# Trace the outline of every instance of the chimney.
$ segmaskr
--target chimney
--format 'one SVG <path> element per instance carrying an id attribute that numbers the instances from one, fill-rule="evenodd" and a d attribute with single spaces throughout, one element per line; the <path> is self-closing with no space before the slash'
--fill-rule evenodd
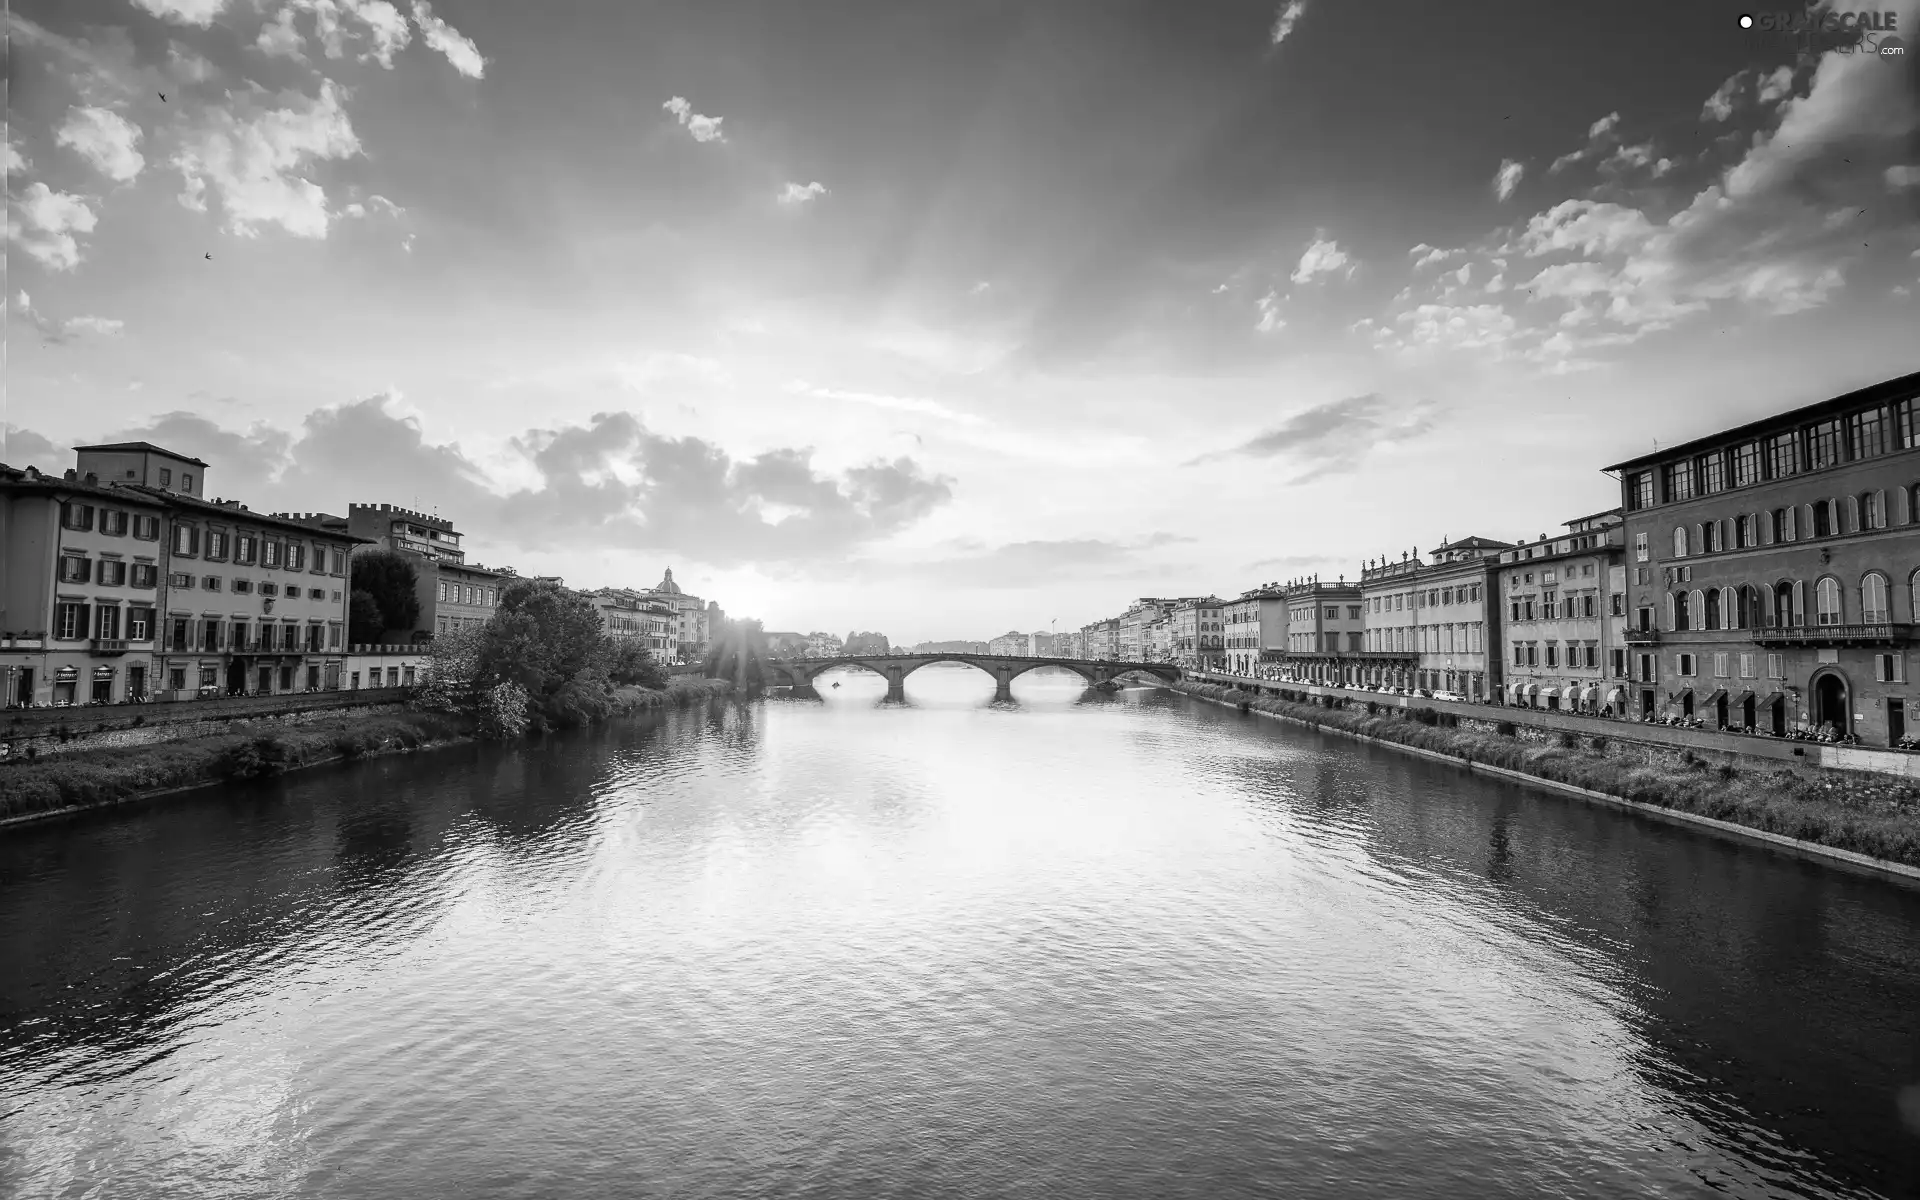
<path id="1" fill-rule="evenodd" d="M 96 472 L 90 471 L 84 475 L 83 482 L 89 486 L 98 486 L 99 478 Z"/>

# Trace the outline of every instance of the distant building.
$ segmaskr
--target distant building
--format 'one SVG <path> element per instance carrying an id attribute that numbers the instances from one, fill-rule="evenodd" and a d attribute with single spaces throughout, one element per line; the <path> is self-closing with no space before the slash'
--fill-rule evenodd
<path id="1" fill-rule="evenodd" d="M 844 645 L 843 640 L 837 635 L 816 631 L 808 634 L 806 638 L 806 655 L 811 658 L 827 658 L 840 656 Z"/>
<path id="2" fill-rule="evenodd" d="M 1366 626 L 1361 585 L 1343 580 L 1328 585 L 1315 577 L 1290 585 L 1286 590 L 1288 605 L 1288 648 L 1283 668 L 1293 680 L 1333 686 L 1357 686 L 1368 662 L 1365 649 Z"/>
<path id="3" fill-rule="evenodd" d="M 1277 584 L 1265 584 L 1244 592 L 1237 599 L 1223 603 L 1221 614 L 1225 667 L 1231 674 L 1252 675 L 1261 663 L 1282 657 L 1287 649 L 1287 601 L 1285 593 Z"/>
<path id="4" fill-rule="evenodd" d="M 1162 615 L 1172 602 L 1152 597 L 1144 597 L 1137 600 L 1117 618 L 1116 642 L 1117 656 L 1122 661 L 1149 661 L 1146 628 Z"/>
<path id="5" fill-rule="evenodd" d="M 808 656 L 808 636 L 799 632 L 783 631 L 770 631 L 763 634 L 769 656 L 783 658 L 796 658 Z"/>
<path id="6" fill-rule="evenodd" d="M 672 608 L 676 614 L 676 642 L 681 659 L 691 661 L 704 657 L 711 635 L 710 612 L 708 604 L 699 597 L 687 593 L 674 581 L 672 569 L 667 567 L 661 581 L 648 593 L 649 597 Z"/>
<path id="7" fill-rule="evenodd" d="M 1017 631 L 1010 631 L 1004 634 L 989 640 L 987 653 L 996 655 L 1025 656 L 1030 653 L 1030 639 L 1028 634 Z"/>
<path id="8" fill-rule="evenodd" d="M 515 577 L 511 569 L 487 567 L 467 562 L 460 535 L 448 519 L 390 505 L 349 503 L 347 518 L 325 513 L 284 513 L 275 515 L 315 528 L 347 534 L 363 540 L 362 550 L 387 550 L 409 555 L 415 566 L 418 615 L 411 630 L 385 630 L 385 641 L 430 640 L 433 636 L 481 626 L 496 613 L 502 589 Z"/>
<path id="9" fill-rule="evenodd" d="M 1083 647 L 1083 658 L 1099 661 L 1113 661 L 1119 659 L 1119 618 L 1108 618 L 1086 624 L 1080 631 Z"/>
<path id="10" fill-rule="evenodd" d="M 1493 645 L 1497 652 L 1504 642 L 1503 700 L 1528 707 L 1590 712 L 1605 709 L 1624 716 L 1628 706 L 1623 513 L 1616 509 L 1567 522 L 1563 534 L 1528 542 L 1502 552 L 1494 588 L 1505 631 Z"/>
<path id="11" fill-rule="evenodd" d="M 670 606 L 649 595 L 625 589 L 601 589 L 586 595 L 601 618 L 602 631 L 610 638 L 635 642 L 656 662 L 671 663 L 678 660 L 678 613 Z"/>
<path id="12" fill-rule="evenodd" d="M 1371 657 L 1359 676 L 1362 685 L 1450 691 L 1479 702 L 1496 694 L 1499 675 L 1499 612 L 1494 575 L 1502 553 L 1513 545 L 1477 536 L 1444 543 L 1424 561 L 1416 550 L 1399 561 L 1371 560 L 1362 571 L 1363 612 L 1367 622 L 1365 645 Z"/>
<path id="13" fill-rule="evenodd" d="M 1223 602 L 1215 596 L 1179 600 L 1168 612 L 1170 660 L 1188 668 L 1214 668 L 1223 664 L 1225 657 L 1225 636 L 1223 624 Z"/>
<path id="14" fill-rule="evenodd" d="M 887 655 L 891 653 L 891 648 L 887 638 L 883 634 L 863 631 L 849 634 L 843 646 L 842 654 L 846 656 L 860 656 Z"/>

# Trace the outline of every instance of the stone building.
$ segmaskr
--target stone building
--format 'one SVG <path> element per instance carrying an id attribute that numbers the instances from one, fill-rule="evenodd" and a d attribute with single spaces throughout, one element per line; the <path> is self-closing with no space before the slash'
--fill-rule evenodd
<path id="1" fill-rule="evenodd" d="M 1286 589 L 1288 650 L 1283 664 L 1287 676 L 1295 681 L 1336 686 L 1358 686 L 1367 660 L 1365 648 L 1366 626 L 1360 585 L 1342 580 L 1329 585 L 1315 577 L 1292 584 Z"/>
<path id="2" fill-rule="evenodd" d="M 1228 672 L 1241 675 L 1253 675 L 1257 666 L 1264 661 L 1281 657 L 1287 649 L 1287 597 L 1277 584 L 1269 583 L 1246 591 L 1234 600 L 1225 602 L 1221 609 L 1224 665 Z"/>
<path id="3" fill-rule="evenodd" d="M 1222 613 L 1223 603 L 1218 597 L 1208 596 L 1203 598 L 1185 598 L 1176 602 L 1168 612 L 1169 659 L 1184 667 L 1210 669 L 1219 667 L 1224 660 L 1225 654 Z"/>
<path id="4" fill-rule="evenodd" d="M 1495 648 L 1500 614 L 1491 599 L 1493 572 L 1501 552 L 1511 548 L 1511 544 L 1475 536 L 1443 543 L 1424 560 L 1415 548 L 1396 563 L 1383 559 L 1369 562 L 1362 571 L 1363 610 L 1367 621 L 1366 650 L 1377 657 L 1366 665 L 1361 676 L 1365 685 L 1444 691 L 1478 701 L 1492 696 L 1500 665 Z"/>
<path id="5" fill-rule="evenodd" d="M 1082 657 L 1096 661 L 1113 661 L 1119 659 L 1119 618 L 1107 618 L 1089 623 L 1081 628 Z"/>
<path id="6" fill-rule="evenodd" d="M 660 583 L 646 594 L 652 600 L 666 605 L 675 612 L 677 653 L 682 661 L 693 661 L 704 657 L 710 638 L 710 613 L 708 604 L 699 597 L 686 593 L 674 579 L 672 569 L 667 567 Z"/>
<path id="7" fill-rule="evenodd" d="M 646 650 L 654 661 L 665 664 L 679 659 L 679 615 L 673 607 L 648 594 L 625 589 L 601 589 L 586 594 L 600 618 L 602 631 L 611 639 L 636 643 Z"/>
<path id="8" fill-rule="evenodd" d="M 1502 699 L 1508 704 L 1578 712 L 1606 711 L 1623 716 L 1626 705 L 1624 515 L 1616 509 L 1567 522 L 1564 533 L 1527 542 L 1501 553 L 1495 589 L 1505 631 L 1493 645 L 1505 654 Z"/>
<path id="9" fill-rule="evenodd" d="M 1634 711 L 1700 717 L 1708 723 L 1782 733 L 1804 726 L 1883 745 L 1897 744 L 1910 728 L 1912 647 L 1920 593 L 1920 372 L 1614 464 L 1625 512 L 1628 630 Z"/>
<path id="10" fill-rule="evenodd" d="M 350 503 L 347 517 L 321 513 L 283 513 L 276 516 L 329 532 L 348 534 L 360 540 L 363 549 L 383 549 L 410 555 L 416 568 L 415 594 L 420 612 L 412 629 L 385 631 L 387 642 L 428 641 L 435 635 L 477 627 L 491 618 L 497 610 L 502 589 L 516 577 L 511 569 L 490 567 L 468 562 L 460 534 L 449 519 L 391 505 Z"/>

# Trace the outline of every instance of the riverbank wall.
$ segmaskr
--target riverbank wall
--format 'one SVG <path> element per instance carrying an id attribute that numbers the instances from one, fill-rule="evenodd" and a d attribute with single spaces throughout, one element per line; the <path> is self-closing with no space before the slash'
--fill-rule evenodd
<path id="1" fill-rule="evenodd" d="M 127 747 L 221 735 L 233 731 L 238 722 L 265 727 L 296 725 L 334 719 L 346 713 L 396 712 L 402 708 L 408 691 L 399 687 L 267 696 L 239 696 L 143 704 L 10 710 L 0 714 L 0 764 L 95 750 Z"/>
<path id="2" fill-rule="evenodd" d="M 1259 695 L 1216 684 L 1185 681 L 1167 686 L 1183 694 L 1454 764 L 1476 773 L 1501 777 L 1757 843 L 1804 857 L 1920 885 L 1920 789 L 1901 781 L 1848 772 L 1809 772 L 1795 766 L 1757 761 L 1713 763 L 1703 756 L 1647 759 L 1639 748 L 1589 739 L 1568 744 L 1521 737 L 1517 725 L 1509 732 L 1488 731 L 1462 723 L 1444 725 L 1436 710 L 1416 707 L 1336 707 L 1319 697 L 1310 703 Z"/>
<path id="3" fill-rule="evenodd" d="M 191 710 L 194 718 L 72 731 L 60 753 L 0 761 L 0 828 L 72 815 L 104 807 L 147 800 L 229 782 L 273 776 L 324 764 L 473 742 L 475 725 L 463 715 L 412 710 L 396 699 L 383 698 L 373 703 L 311 704 L 281 712 L 258 712 L 221 719 L 206 712 L 221 701 L 182 702 L 153 708 Z M 617 689 L 615 716 L 704 702 L 731 692 L 725 681 L 674 677 L 664 691 L 632 687 Z M 330 694 L 371 698 L 373 692 Z M 111 740 L 125 734 L 139 735 L 140 740 Z M 84 737 L 93 741 L 76 747 L 73 743 Z M 319 700 L 318 696 L 285 699 Z"/>

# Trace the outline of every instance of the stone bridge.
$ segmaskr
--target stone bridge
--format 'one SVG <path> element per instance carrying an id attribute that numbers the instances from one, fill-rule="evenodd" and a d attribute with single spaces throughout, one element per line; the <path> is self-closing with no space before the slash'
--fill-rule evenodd
<path id="1" fill-rule="evenodd" d="M 1171 683 L 1182 677 L 1180 668 L 1172 664 L 1082 660 L 1066 658 L 959 653 L 908 654 L 767 660 L 766 685 L 791 687 L 796 695 L 817 695 L 812 682 L 820 673 L 839 666 L 867 669 L 888 681 L 887 699 L 904 699 L 903 684 L 907 675 L 928 664 L 950 662 L 973 666 L 995 678 L 997 699 L 1009 699 L 1012 679 L 1043 665 L 1059 667 L 1078 673 L 1091 687 L 1101 685 L 1132 673 L 1146 673 Z"/>

